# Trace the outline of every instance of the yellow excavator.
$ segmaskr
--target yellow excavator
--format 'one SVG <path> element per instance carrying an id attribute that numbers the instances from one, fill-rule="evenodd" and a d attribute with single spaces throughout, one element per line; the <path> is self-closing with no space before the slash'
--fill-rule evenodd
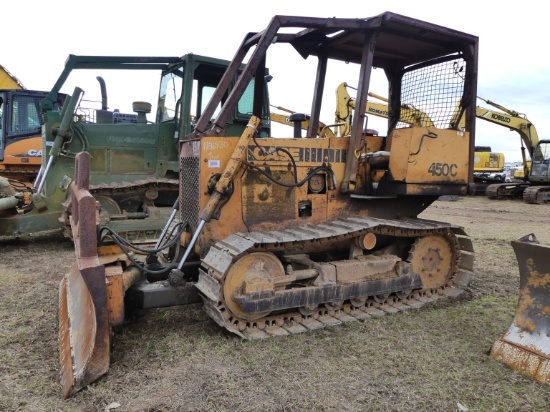
<path id="1" fill-rule="evenodd" d="M 336 101 L 335 122 L 340 124 L 337 130 L 338 136 L 346 136 L 351 133 L 352 115 L 355 108 L 356 100 L 349 95 L 347 88 L 357 89 L 344 82 L 337 86 L 336 93 Z M 426 113 L 411 106 L 403 103 L 400 108 L 401 121 L 408 124 L 413 125 L 427 127 L 434 127 L 433 122 Z M 379 117 L 388 118 L 389 116 L 388 99 L 373 92 L 369 92 L 369 96 L 382 101 L 384 103 L 369 100 L 367 101 L 365 113 Z"/>
<path id="2" fill-rule="evenodd" d="M 4 67 L 0 65 L 0 184 L 4 186 L 10 184 L 25 191 L 32 186 L 42 163 L 42 142 L 41 127 L 44 122 L 40 112 L 40 103 L 48 93 L 44 92 L 26 89 L 22 82 L 12 74 Z M 63 102 L 56 102 L 57 108 Z"/>
<path id="3" fill-rule="evenodd" d="M 529 158 L 531 158 L 539 140 L 535 126 L 527 119 L 525 115 L 513 110 L 511 110 L 495 102 L 478 97 L 477 98 L 501 111 L 497 111 L 478 106 L 476 108 L 476 116 L 481 119 L 507 128 L 511 131 L 515 131 L 519 134 L 521 143 L 521 150 L 524 176 L 527 176 L 529 172 Z M 514 177 L 520 177 L 518 174 Z"/>
<path id="4" fill-rule="evenodd" d="M 520 134 L 523 169 L 523 173 L 514 174 L 514 182 L 490 184 L 486 190 L 487 196 L 492 199 L 521 198 L 528 203 L 536 204 L 547 203 L 550 199 L 550 177 L 548 165 L 550 161 L 550 140 L 539 140 L 538 134 L 534 125 L 525 115 L 488 100 L 483 100 L 488 104 L 500 109 L 502 112 L 477 107 L 476 112 L 477 117 L 505 127 Z"/>

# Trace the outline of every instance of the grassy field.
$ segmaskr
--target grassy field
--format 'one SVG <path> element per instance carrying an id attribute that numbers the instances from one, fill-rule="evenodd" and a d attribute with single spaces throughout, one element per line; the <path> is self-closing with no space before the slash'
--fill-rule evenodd
<path id="1" fill-rule="evenodd" d="M 550 215 L 548 206 L 527 205 L 520 201 L 492 201 L 482 197 L 469 197 L 452 202 L 438 201 L 422 214 L 423 218 L 450 222 L 464 227 L 473 240 L 476 251 L 475 277 L 466 293 L 455 299 L 428 305 L 423 308 L 289 337 L 244 342 L 223 331 L 204 313 L 199 305 L 149 311 L 116 331 L 111 358 L 111 370 L 106 376 L 66 401 L 61 401 L 57 375 L 57 316 L 58 284 L 74 256 L 71 242 L 56 234 L 2 243 L 2 264 L 0 271 L 0 411 L 282 411 L 500 411 L 550 411 L 550 386 L 536 383 L 488 357 L 489 348 L 508 328 L 514 315 L 519 282 L 517 263 L 509 242 L 533 231 L 544 244 L 550 244 Z"/>

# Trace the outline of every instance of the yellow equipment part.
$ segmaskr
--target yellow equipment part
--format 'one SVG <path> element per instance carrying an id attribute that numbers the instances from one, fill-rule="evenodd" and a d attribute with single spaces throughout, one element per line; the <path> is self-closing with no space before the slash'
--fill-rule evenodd
<path id="1" fill-rule="evenodd" d="M 501 172 L 504 168 L 505 161 L 503 153 L 487 151 L 476 151 L 474 155 L 474 172 Z"/>
<path id="2" fill-rule="evenodd" d="M 520 270 L 520 291 L 516 314 L 510 327 L 503 337 L 495 342 L 491 350 L 491 356 L 518 371 L 544 383 L 550 383 L 550 246 L 540 245 L 533 233 L 512 242 Z"/>
<path id="3" fill-rule="evenodd" d="M 409 183 L 441 183 L 443 177 L 450 181 L 468 183 L 468 155 L 469 133 L 455 130 L 441 130 L 418 127 L 411 127 L 394 131 L 391 137 L 391 148 L 392 154 L 389 165 L 393 178 L 397 181 L 405 181 Z M 435 158 L 439 161 L 434 162 Z"/>
<path id="4" fill-rule="evenodd" d="M 14 76 L 4 67 L 0 64 L 0 89 L 25 89 L 25 86 Z"/>
<path id="5" fill-rule="evenodd" d="M 42 163 L 41 149 L 42 145 L 42 139 L 40 135 L 35 137 L 27 138 L 8 145 L 5 149 L 4 155 L 4 159 L 0 164 L 0 174 L 4 177 L 11 179 L 16 179 L 25 182 L 28 186 L 32 186 L 33 181 Z"/>

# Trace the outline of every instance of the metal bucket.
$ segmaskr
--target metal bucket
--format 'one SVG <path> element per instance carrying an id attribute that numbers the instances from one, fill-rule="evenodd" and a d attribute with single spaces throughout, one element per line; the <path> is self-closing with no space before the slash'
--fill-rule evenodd
<path id="1" fill-rule="evenodd" d="M 530 234 L 511 242 L 514 249 L 519 266 L 520 276 L 520 291 L 516 314 L 510 327 L 503 337 L 493 344 L 490 354 L 493 358 L 506 364 L 512 368 L 543 383 L 550 383 L 550 246 L 540 245 L 534 234 Z"/>

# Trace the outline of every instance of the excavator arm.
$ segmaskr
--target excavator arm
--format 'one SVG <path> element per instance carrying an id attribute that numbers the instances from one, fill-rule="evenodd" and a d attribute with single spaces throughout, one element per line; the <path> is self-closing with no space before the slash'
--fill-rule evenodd
<path id="1" fill-rule="evenodd" d="M 531 159 L 535 157 L 535 149 L 539 140 L 535 126 L 525 117 L 516 112 L 507 110 L 504 112 L 500 112 L 477 106 L 476 109 L 476 117 L 501 126 L 507 127 L 512 131 L 516 131 L 520 136 L 522 143 L 522 160 L 524 167 L 524 175 L 528 176 L 529 171 L 528 160 L 525 151 L 526 147 Z M 492 102 L 488 101 L 490 104 L 494 104 Z M 503 107 L 499 105 L 496 107 Z"/>
<path id="2" fill-rule="evenodd" d="M 345 136 L 351 134 L 351 124 L 352 112 L 356 106 L 355 99 L 350 96 L 346 88 L 354 88 L 344 82 L 339 84 L 336 90 L 336 100 L 335 123 L 342 123 L 338 128 L 338 135 Z M 400 118 L 403 122 L 418 126 L 431 127 L 435 127 L 432 121 L 427 114 L 422 111 L 410 106 L 406 104 L 402 104 L 400 108 Z M 387 118 L 389 117 L 388 99 L 372 92 L 368 92 L 368 96 L 385 102 L 367 101 L 365 112 L 378 117 Z"/>
<path id="3" fill-rule="evenodd" d="M 539 157 L 536 153 L 536 148 L 539 141 L 538 134 L 535 127 L 532 122 L 527 119 L 526 116 L 516 111 L 508 109 L 497 103 L 478 97 L 480 99 L 484 101 L 488 104 L 500 110 L 498 111 L 485 108 L 480 106 L 476 106 L 476 117 L 484 120 L 507 128 L 512 131 L 516 131 L 520 136 L 522 143 L 522 161 L 524 168 L 524 176 L 528 176 L 529 170 L 529 161 L 524 150 L 527 150 L 531 159 Z M 458 123 L 459 127 L 464 127 L 464 117 L 462 116 Z"/>

